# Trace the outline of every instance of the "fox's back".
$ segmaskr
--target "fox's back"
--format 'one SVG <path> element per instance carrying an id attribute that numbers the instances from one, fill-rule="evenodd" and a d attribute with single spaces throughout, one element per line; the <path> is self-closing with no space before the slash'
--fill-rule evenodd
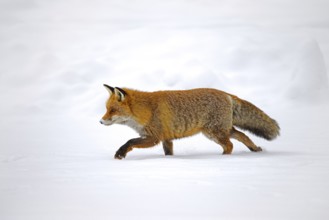
<path id="1" fill-rule="evenodd" d="M 213 89 L 192 89 L 194 90 L 170 91 L 164 91 L 154 92 L 153 95 L 158 101 L 157 108 L 154 113 L 160 116 L 159 119 L 164 131 L 171 136 L 175 136 L 172 138 L 177 138 L 185 136 L 189 136 L 199 132 L 203 128 L 216 126 L 220 127 L 232 124 L 232 105 L 230 97 L 225 93 L 221 91 Z"/>

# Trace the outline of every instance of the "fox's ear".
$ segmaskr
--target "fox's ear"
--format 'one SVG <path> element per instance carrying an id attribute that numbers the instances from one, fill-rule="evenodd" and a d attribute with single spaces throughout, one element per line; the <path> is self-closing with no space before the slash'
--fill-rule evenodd
<path id="1" fill-rule="evenodd" d="M 103 84 L 103 85 L 109 93 L 110 95 L 111 96 L 114 92 L 114 88 L 105 84 Z"/>
<path id="2" fill-rule="evenodd" d="M 115 86 L 114 91 L 115 95 L 118 97 L 118 101 L 123 101 L 125 98 L 127 94 L 123 89 L 116 87 Z"/>

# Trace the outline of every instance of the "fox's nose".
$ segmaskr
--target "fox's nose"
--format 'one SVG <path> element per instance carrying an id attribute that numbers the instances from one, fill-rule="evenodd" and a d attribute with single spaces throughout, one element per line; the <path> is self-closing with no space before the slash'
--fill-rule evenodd
<path id="1" fill-rule="evenodd" d="M 98 121 L 102 124 L 103 124 L 103 121 L 102 120 Z"/>

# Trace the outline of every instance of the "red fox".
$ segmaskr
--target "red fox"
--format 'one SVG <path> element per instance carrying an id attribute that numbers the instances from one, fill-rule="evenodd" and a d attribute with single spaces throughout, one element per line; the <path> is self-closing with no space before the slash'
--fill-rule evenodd
<path id="1" fill-rule="evenodd" d="M 254 144 L 245 134 L 235 128 L 236 127 L 246 130 L 260 137 L 271 140 L 277 137 L 280 129 L 278 123 L 254 105 L 233 95 L 216 89 L 204 88 L 176 91 L 167 91 L 145 92 L 125 88 L 111 87 L 105 84 L 104 85 L 110 95 L 107 101 L 106 106 L 107 111 L 99 122 L 104 125 L 120 124 L 127 125 L 135 130 L 141 137 L 132 139 L 119 148 L 115 155 L 115 159 L 122 159 L 126 157 L 127 153 L 135 148 L 148 148 L 157 145 L 160 141 L 162 143 L 165 155 L 173 155 L 173 140 L 194 135 L 201 132 L 207 137 L 220 145 L 223 149 L 223 154 L 231 154 L 233 149 L 233 145 L 229 138 L 235 139 L 241 142 L 254 152 L 262 151 L 262 149 Z"/>

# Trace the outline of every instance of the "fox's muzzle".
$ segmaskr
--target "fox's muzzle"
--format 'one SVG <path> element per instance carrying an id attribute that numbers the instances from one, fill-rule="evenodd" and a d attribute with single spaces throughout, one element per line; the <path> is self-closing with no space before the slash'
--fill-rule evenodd
<path id="1" fill-rule="evenodd" d="M 111 125 L 112 124 L 111 121 L 102 119 L 100 121 L 101 124 L 106 125 Z"/>

